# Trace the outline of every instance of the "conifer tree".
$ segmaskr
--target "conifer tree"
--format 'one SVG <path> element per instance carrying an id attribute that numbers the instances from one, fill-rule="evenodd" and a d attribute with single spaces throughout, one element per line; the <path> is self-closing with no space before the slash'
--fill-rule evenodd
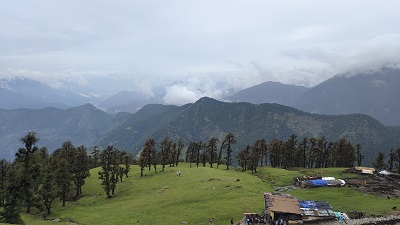
<path id="1" fill-rule="evenodd" d="M 364 159 L 364 155 L 362 155 L 361 150 L 361 146 L 362 145 L 358 144 L 356 146 L 356 152 L 357 162 L 357 166 L 361 166 L 362 164 L 362 160 Z"/>
<path id="2" fill-rule="evenodd" d="M 177 167 L 179 163 L 179 159 L 181 154 L 184 147 L 184 145 L 182 140 L 181 138 L 178 142 L 177 151 L 175 163 Z"/>
<path id="3" fill-rule="evenodd" d="M 217 147 L 218 139 L 213 137 L 213 138 L 210 139 L 206 148 L 209 156 L 209 163 L 211 169 L 213 166 L 214 161 L 216 160 L 217 154 Z"/>
<path id="4" fill-rule="evenodd" d="M 226 162 L 227 170 L 229 169 L 229 165 L 231 164 L 231 155 L 233 150 L 232 149 L 232 144 L 235 144 L 236 142 L 235 135 L 234 137 L 233 133 L 228 133 L 225 138 L 222 144 L 222 148 L 225 149 L 226 149 L 227 154 L 227 158 Z"/>
<path id="5" fill-rule="evenodd" d="M 384 169 L 386 165 L 385 166 L 384 159 L 384 154 L 383 152 L 379 152 L 374 162 L 372 163 L 375 168 L 380 170 Z"/>
<path id="6" fill-rule="evenodd" d="M 19 140 L 25 145 L 25 148 L 20 148 L 16 154 L 16 159 L 17 167 L 20 167 L 21 176 L 21 180 L 19 182 L 21 190 L 22 196 L 22 202 L 27 208 L 26 212 L 30 214 L 31 207 L 35 205 L 37 199 L 35 195 L 35 190 L 37 190 L 38 181 L 36 183 L 34 177 L 40 177 L 40 171 L 36 165 L 37 161 L 33 160 L 33 155 L 38 149 L 36 143 L 40 140 L 36 136 L 36 132 L 30 132 Z"/>

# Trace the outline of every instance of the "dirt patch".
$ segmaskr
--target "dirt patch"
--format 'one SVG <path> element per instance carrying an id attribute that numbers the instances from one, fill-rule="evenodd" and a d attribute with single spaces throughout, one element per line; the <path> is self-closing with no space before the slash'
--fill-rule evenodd
<path id="1" fill-rule="evenodd" d="M 349 178 L 345 179 L 347 186 L 351 188 L 357 189 L 364 192 L 371 194 L 389 198 L 400 198 L 400 175 L 396 174 L 382 175 L 372 174 L 374 175 L 366 175 L 360 178 Z M 352 171 L 345 171 L 348 172 L 354 172 Z"/>

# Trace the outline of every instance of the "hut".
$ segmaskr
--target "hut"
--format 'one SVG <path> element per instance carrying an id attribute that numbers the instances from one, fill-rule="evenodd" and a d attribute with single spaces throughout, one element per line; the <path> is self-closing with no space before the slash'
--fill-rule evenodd
<path id="1" fill-rule="evenodd" d="M 264 215 L 267 220 L 271 222 L 274 222 L 278 220 L 282 220 L 291 223 L 297 223 L 302 221 L 302 217 L 300 207 L 299 207 L 297 198 L 294 197 L 289 194 L 277 193 L 268 192 L 264 193 L 265 209 Z"/>

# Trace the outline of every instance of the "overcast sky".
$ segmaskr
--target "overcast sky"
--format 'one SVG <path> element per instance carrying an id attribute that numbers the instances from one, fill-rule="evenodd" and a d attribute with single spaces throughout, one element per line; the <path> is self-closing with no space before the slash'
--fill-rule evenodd
<path id="1" fill-rule="evenodd" d="M 194 101 L 203 96 L 222 98 L 229 88 L 239 90 L 267 81 L 277 81 L 288 84 L 313 86 L 337 74 L 355 70 L 374 69 L 388 63 L 398 63 L 400 59 L 400 0 L 377 1 L 319 0 L 312 1 L 294 0 L 278 0 L 274 1 L 260 0 L 241 1 L 229 0 L 146 0 L 142 1 L 126 0 L 111 1 L 93 0 L 80 1 L 76 0 L 2 0 L 0 7 L 0 78 L 20 76 L 36 79 L 56 87 L 62 86 L 62 81 L 66 80 L 74 82 L 81 87 L 87 86 L 95 79 L 117 85 L 116 89 L 134 89 L 151 96 L 157 88 L 164 87 L 167 93 L 164 98 L 165 103 L 180 104 Z"/>

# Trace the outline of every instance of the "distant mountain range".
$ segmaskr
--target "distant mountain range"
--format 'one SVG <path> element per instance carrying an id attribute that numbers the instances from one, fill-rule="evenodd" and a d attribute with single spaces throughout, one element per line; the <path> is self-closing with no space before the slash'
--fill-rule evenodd
<path id="1" fill-rule="evenodd" d="M 231 103 L 218 101 L 210 98 L 203 98 L 194 103 L 181 106 L 147 105 L 134 114 L 121 113 L 114 115 L 108 114 L 88 104 L 82 106 L 64 110 L 49 108 L 38 110 L 27 109 L 7 110 L 0 110 L 0 139 L 1 153 L 0 158 L 9 157 L 22 145 L 18 140 L 29 131 L 37 131 L 40 141 L 38 146 L 45 146 L 52 152 L 66 141 L 71 141 L 76 145 L 83 145 L 90 147 L 97 145 L 104 148 L 110 144 L 121 150 L 128 151 L 136 155 L 148 138 L 153 138 L 159 143 L 165 136 L 177 141 L 182 138 L 187 146 L 189 141 L 208 141 L 212 136 L 222 140 L 228 132 L 233 132 L 239 142 L 234 147 L 235 152 L 258 139 L 263 138 L 269 141 L 274 138 L 285 140 L 293 134 L 297 135 L 299 140 L 303 137 L 319 137 L 324 136 L 329 140 L 335 141 L 342 137 L 347 138 L 355 144 L 361 144 L 366 156 L 366 162 L 370 163 L 379 151 L 385 151 L 387 155 L 391 148 L 400 148 L 400 127 L 386 127 L 370 116 L 358 114 L 332 116 L 307 113 L 294 108 L 276 104 Z"/>
<path id="2" fill-rule="evenodd" d="M 376 72 L 363 73 L 351 76 L 346 74 L 336 76 L 312 88 L 301 96 L 301 97 L 293 107 L 309 112 L 315 113 L 336 115 L 341 114 L 360 113 L 370 115 L 386 125 L 400 125 L 400 69 L 385 68 Z"/>
<path id="3" fill-rule="evenodd" d="M 255 104 L 268 103 L 276 103 L 296 108 L 306 112 L 321 114 L 334 115 L 357 113 L 370 115 L 386 125 L 400 126 L 400 84 L 400 69 L 384 67 L 380 71 L 346 74 L 341 74 L 325 81 L 314 87 L 308 88 L 302 86 L 290 85 L 274 82 L 266 82 L 237 92 L 223 100 L 231 102 L 247 102 Z M 112 95 L 108 93 L 93 94 L 89 93 L 84 94 L 74 89 L 68 88 L 69 84 L 64 84 L 58 88 L 53 88 L 36 81 L 25 78 L 17 78 L 12 80 L 0 80 L 0 108 L 7 109 L 29 108 L 34 109 L 39 109 L 47 107 L 53 107 L 61 109 L 65 109 L 89 103 L 109 113 L 127 112 L 135 113 L 147 104 L 162 104 L 163 91 L 159 91 L 158 96 L 148 97 L 137 91 L 122 91 Z"/>
<path id="4" fill-rule="evenodd" d="M 227 98 L 227 100 L 234 102 L 247 102 L 255 104 L 268 103 L 276 103 L 288 106 L 295 106 L 301 96 L 310 89 L 303 86 L 289 85 L 276 82 L 268 81 L 255 86 L 242 90 Z"/>
<path id="5" fill-rule="evenodd" d="M 289 106 L 308 112 L 320 114 L 335 115 L 358 113 L 372 116 L 381 122 L 386 125 L 391 125 L 400 126 L 400 69 L 385 67 L 378 71 L 353 74 L 341 74 L 327 80 L 312 88 L 308 88 L 272 82 L 268 82 L 243 90 L 228 98 L 229 101 L 238 102 L 247 102 L 256 104 L 265 103 L 277 103 Z"/>
<path id="6" fill-rule="evenodd" d="M 65 84 L 58 88 L 54 88 L 40 82 L 26 78 L 16 78 L 11 80 L 0 80 L 0 108 L 7 109 L 29 108 L 30 109 L 41 109 L 47 107 L 53 107 L 61 109 L 65 109 L 78 106 L 87 103 L 95 103 L 102 100 L 89 94 L 83 94 L 67 88 L 71 84 Z"/>
<path id="7" fill-rule="evenodd" d="M 29 132 L 36 131 L 40 140 L 39 145 L 47 147 L 50 153 L 60 147 L 66 141 L 71 141 L 76 145 L 93 146 L 102 136 L 111 131 L 113 127 L 123 122 L 125 117 L 130 114 L 123 113 L 112 115 L 108 114 L 90 104 L 86 104 L 81 106 L 63 110 L 50 107 L 42 109 L 14 109 L 12 110 L 0 109 L 0 158 L 13 158 L 15 153 L 19 148 L 24 147 L 19 140 Z"/>

